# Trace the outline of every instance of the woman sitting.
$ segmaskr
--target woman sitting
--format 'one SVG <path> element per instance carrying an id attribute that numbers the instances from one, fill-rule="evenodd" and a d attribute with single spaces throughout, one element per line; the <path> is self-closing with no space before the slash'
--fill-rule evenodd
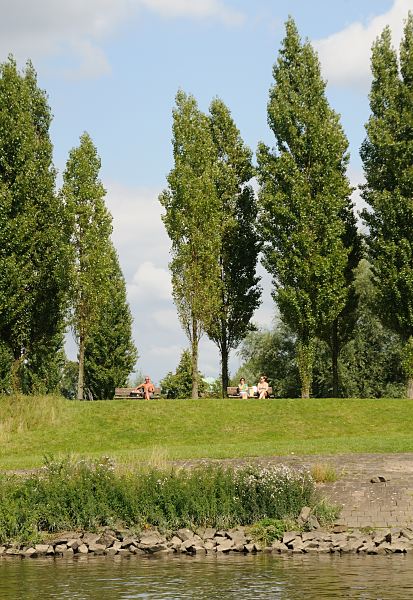
<path id="1" fill-rule="evenodd" d="M 269 385 L 267 381 L 265 376 L 261 375 L 257 386 L 257 390 L 259 399 L 269 398 L 268 397 L 268 391 Z"/>
<path id="2" fill-rule="evenodd" d="M 239 383 L 238 387 L 238 391 L 240 398 L 247 399 L 248 397 L 248 385 L 243 377 L 241 377 Z"/>

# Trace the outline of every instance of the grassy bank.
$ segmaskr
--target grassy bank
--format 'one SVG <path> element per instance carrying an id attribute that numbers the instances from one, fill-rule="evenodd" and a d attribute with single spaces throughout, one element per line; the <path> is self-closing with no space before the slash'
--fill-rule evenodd
<path id="1" fill-rule="evenodd" d="M 413 401 L 397 399 L 362 400 L 352 399 L 266 400 L 182 400 L 81 402 L 52 397 L 5 397 L 0 397 L 0 469 L 27 468 L 41 466 L 44 455 L 63 456 L 69 455 L 96 457 L 107 455 L 115 458 L 117 462 L 128 464 L 144 461 L 160 462 L 171 459 L 241 457 L 291 454 L 327 454 L 361 452 L 413 452 Z"/>

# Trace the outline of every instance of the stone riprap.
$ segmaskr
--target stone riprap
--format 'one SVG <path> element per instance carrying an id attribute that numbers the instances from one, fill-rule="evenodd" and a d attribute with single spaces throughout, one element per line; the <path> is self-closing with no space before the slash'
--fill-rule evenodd
<path id="1" fill-rule="evenodd" d="M 188 555 L 221 555 L 231 553 L 242 553 L 246 554 L 262 552 L 278 554 L 343 553 L 375 554 L 379 555 L 398 553 L 402 554 L 413 552 L 413 530 L 409 528 L 397 528 L 367 532 L 360 530 L 348 530 L 344 527 L 337 526 L 331 531 L 320 529 L 307 532 L 293 531 L 286 532 L 280 540 L 274 541 L 271 545 L 263 546 L 254 540 L 247 528 L 240 527 L 229 530 L 218 530 L 211 528 L 202 528 L 195 531 L 188 529 L 180 529 L 167 537 L 155 529 L 147 530 L 138 535 L 130 531 L 116 531 L 107 529 L 99 533 L 88 533 L 68 532 L 46 543 L 27 545 L 18 545 L 6 544 L 0 547 L 0 558 L 15 557 L 76 557 L 101 555 L 114 556 L 187 554 Z"/>

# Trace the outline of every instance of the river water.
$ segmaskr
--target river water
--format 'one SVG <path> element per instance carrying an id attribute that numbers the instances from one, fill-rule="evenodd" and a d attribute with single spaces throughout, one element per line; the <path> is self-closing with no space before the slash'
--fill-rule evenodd
<path id="1" fill-rule="evenodd" d="M 106 600 L 157 599 L 179 600 L 188 598 L 195 599 L 301 600 L 339 599 L 385 600 L 389 599 L 406 600 L 413 598 L 413 556 L 359 556 L 355 555 L 285 556 L 260 555 L 250 556 L 229 556 L 201 558 L 181 556 L 163 558 L 121 557 L 101 557 L 73 559 L 27 559 L 5 558 L 0 560 L 0 600 L 60 599 L 71 600 Z"/>

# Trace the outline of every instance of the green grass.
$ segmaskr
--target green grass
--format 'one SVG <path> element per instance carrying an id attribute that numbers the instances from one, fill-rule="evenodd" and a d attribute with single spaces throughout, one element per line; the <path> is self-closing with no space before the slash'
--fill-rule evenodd
<path id="1" fill-rule="evenodd" d="M 31 468 L 42 465 L 44 455 L 59 457 L 70 455 L 96 457 L 108 455 L 125 464 L 134 464 L 141 461 L 164 461 L 172 459 L 245 457 L 294 454 L 325 454 L 367 452 L 388 452 L 392 453 L 413 451 L 413 402 L 405 399 L 368 399 L 250 400 L 226 399 L 131 401 L 126 400 L 91 402 L 70 401 L 55 397 L 4 397 L 0 398 L 0 468 L 7 469 Z"/>

